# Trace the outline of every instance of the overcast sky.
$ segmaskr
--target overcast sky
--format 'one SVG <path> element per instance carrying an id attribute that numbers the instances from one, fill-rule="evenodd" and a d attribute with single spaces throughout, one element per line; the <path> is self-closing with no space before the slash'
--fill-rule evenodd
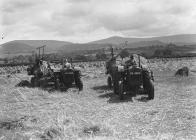
<path id="1" fill-rule="evenodd" d="M 49 39 L 76 42 L 87 42 L 112 36 L 138 37 L 157 36 L 177 34 L 183 34 L 196 33 L 196 0 L 0 0 L 0 26 L 1 36 L 5 37 L 1 40 L 0 44 L 11 40 L 26 39 Z"/>

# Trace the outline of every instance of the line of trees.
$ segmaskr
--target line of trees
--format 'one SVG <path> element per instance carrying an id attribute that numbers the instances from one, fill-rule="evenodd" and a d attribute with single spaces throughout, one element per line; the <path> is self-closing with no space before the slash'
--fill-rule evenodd
<path id="1" fill-rule="evenodd" d="M 153 57 L 171 57 L 173 54 L 172 50 L 171 50 L 167 48 L 163 49 L 158 49 L 154 51 Z"/>

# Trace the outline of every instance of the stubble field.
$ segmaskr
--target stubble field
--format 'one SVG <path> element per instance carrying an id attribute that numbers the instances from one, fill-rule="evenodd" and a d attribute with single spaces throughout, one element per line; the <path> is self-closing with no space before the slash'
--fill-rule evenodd
<path id="1" fill-rule="evenodd" d="M 196 73 L 195 75 L 196 66 L 195 62 L 196 58 L 185 58 L 181 59 L 166 59 L 162 60 L 156 59 L 150 60 L 150 65 L 155 77 L 155 100 L 146 101 L 143 95 L 139 95 L 132 99 L 129 98 L 124 101 L 120 101 L 117 95 L 114 95 L 112 91 L 107 88 L 104 62 L 89 63 L 77 64 L 83 66 L 82 72 L 83 76 L 82 79 L 84 83 L 84 89 L 82 92 L 78 93 L 77 89 L 72 88 L 65 92 L 56 91 L 52 92 L 37 88 L 19 87 L 14 87 L 22 80 L 28 80 L 31 78 L 25 73 L 7 75 L 7 74 L 0 75 L 0 140 L 9 139 L 28 140 L 35 140 L 39 139 L 43 140 L 62 139 L 85 139 L 89 140 L 94 139 L 108 140 L 109 139 L 113 140 L 132 139 L 162 139 L 167 140 L 172 139 L 196 139 Z M 188 66 L 191 71 L 189 77 L 175 77 L 174 74 L 177 69 L 184 66 Z"/>

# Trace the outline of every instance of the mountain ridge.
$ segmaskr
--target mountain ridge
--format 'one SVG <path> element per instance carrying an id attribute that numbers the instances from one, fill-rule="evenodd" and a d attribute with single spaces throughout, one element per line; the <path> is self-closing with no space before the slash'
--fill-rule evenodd
<path id="1" fill-rule="evenodd" d="M 134 38 L 124 37 L 114 36 L 100 40 L 98 40 L 86 43 L 74 43 L 65 41 L 51 40 L 14 40 L 0 45 L 0 57 L 5 55 L 6 54 L 12 54 L 16 55 L 20 54 L 24 54 L 24 55 L 33 53 L 32 52 L 32 51 L 36 51 L 36 48 L 46 44 L 47 48 L 45 49 L 47 53 L 57 53 L 61 51 L 68 52 L 79 50 L 101 49 L 110 47 L 111 45 L 115 47 L 122 47 L 125 45 L 125 41 L 128 41 L 127 46 L 127 47 L 132 48 L 152 46 L 163 46 L 169 43 L 173 43 L 177 45 L 183 46 L 184 45 L 195 45 L 196 43 L 196 34 L 182 34 L 180 35 L 162 36 L 158 37 L 140 38 Z"/>
<path id="2" fill-rule="evenodd" d="M 116 36 L 112 36 L 108 38 L 103 39 L 90 42 L 87 43 L 91 44 L 98 43 L 96 44 L 106 43 L 119 44 L 120 42 L 123 43 L 126 41 L 128 41 L 128 43 L 132 43 L 142 41 L 151 41 L 156 40 L 160 41 L 164 43 L 194 43 L 195 45 L 196 41 L 196 34 L 180 34 L 176 35 L 161 36 L 153 37 L 126 37 Z"/>

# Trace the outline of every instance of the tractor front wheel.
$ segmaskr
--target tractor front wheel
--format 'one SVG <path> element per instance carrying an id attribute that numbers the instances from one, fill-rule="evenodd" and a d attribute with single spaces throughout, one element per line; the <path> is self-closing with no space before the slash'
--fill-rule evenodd
<path id="1" fill-rule="evenodd" d="M 32 77 L 30 81 L 32 87 L 34 87 L 34 83 L 35 77 Z"/>
<path id="2" fill-rule="evenodd" d="M 83 90 L 83 83 L 81 79 L 79 77 L 76 82 L 76 86 L 78 87 L 79 91 Z"/>
<path id="3" fill-rule="evenodd" d="M 58 90 L 60 89 L 60 81 L 57 77 L 57 79 L 55 79 L 55 89 Z"/>
<path id="4" fill-rule="evenodd" d="M 154 86 L 153 81 L 154 80 L 150 79 L 146 81 L 145 86 L 145 90 L 148 95 L 148 99 L 150 100 L 154 99 Z"/>
<path id="5" fill-rule="evenodd" d="M 31 83 L 32 87 L 39 87 L 39 82 L 37 78 L 36 77 L 32 77 L 31 79 Z"/>
<path id="6" fill-rule="evenodd" d="M 112 79 L 109 75 L 107 81 L 107 83 L 110 90 L 112 87 Z"/>

